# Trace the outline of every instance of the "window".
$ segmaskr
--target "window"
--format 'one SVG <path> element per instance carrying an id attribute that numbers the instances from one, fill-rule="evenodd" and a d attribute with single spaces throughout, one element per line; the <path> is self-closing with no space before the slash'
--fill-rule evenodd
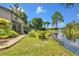
<path id="1" fill-rule="evenodd" d="M 17 17 L 15 17 L 15 20 L 17 20 Z"/>

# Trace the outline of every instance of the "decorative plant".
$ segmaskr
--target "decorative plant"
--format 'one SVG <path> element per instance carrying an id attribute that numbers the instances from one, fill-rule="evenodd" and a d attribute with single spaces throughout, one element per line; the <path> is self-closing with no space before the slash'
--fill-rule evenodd
<path id="1" fill-rule="evenodd" d="M 43 40 L 46 39 L 45 33 L 46 32 L 42 31 L 39 36 L 39 39 Z"/>
<path id="2" fill-rule="evenodd" d="M 15 31 L 12 30 L 10 26 L 11 26 L 11 22 L 9 20 L 2 18 L 0 18 L 0 40 L 2 38 L 3 39 L 11 37 L 14 37 L 18 35 Z"/>

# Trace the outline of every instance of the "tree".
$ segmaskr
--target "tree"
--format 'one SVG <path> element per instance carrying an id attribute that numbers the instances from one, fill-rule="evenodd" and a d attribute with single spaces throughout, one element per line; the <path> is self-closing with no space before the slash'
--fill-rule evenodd
<path id="1" fill-rule="evenodd" d="M 36 29 L 42 29 L 43 23 L 43 22 L 42 18 L 33 18 L 32 20 L 32 24 L 35 30 Z"/>
<path id="2" fill-rule="evenodd" d="M 21 18 L 22 18 L 22 20 L 26 23 L 27 23 L 27 19 L 28 17 L 24 11 L 19 5 L 17 2 L 16 4 L 15 4 L 12 6 L 10 6 L 10 9 L 15 13 Z"/>
<path id="3" fill-rule="evenodd" d="M 67 33 L 67 36 L 71 37 L 71 39 L 74 33 L 73 31 L 77 29 L 78 29 L 78 25 L 73 19 L 73 21 L 68 23 L 65 28 L 65 32 Z M 68 35 L 68 33 L 69 33 L 69 34 Z"/>
<path id="4" fill-rule="evenodd" d="M 71 7 L 75 5 L 75 3 L 61 3 L 61 5 L 65 7 L 66 8 L 67 8 Z"/>
<path id="5" fill-rule="evenodd" d="M 50 23 L 48 22 L 44 22 L 45 28 L 49 28 L 48 27 Z"/>
<path id="6" fill-rule="evenodd" d="M 73 21 L 67 24 L 65 28 L 67 29 L 71 29 L 72 31 L 72 29 L 76 30 L 79 29 L 79 23 L 75 22 L 75 20 L 73 20 Z"/>
<path id="7" fill-rule="evenodd" d="M 64 21 L 63 18 L 63 17 L 60 12 L 56 11 L 52 16 L 52 25 L 54 26 L 55 24 L 55 29 L 57 29 L 58 22 L 60 22 L 60 23 Z"/>
<path id="8" fill-rule="evenodd" d="M 21 11 L 21 7 L 20 9 L 19 4 L 15 3 L 17 4 L 15 4 L 12 6 L 10 6 L 10 9 L 17 14 L 17 13 Z"/>

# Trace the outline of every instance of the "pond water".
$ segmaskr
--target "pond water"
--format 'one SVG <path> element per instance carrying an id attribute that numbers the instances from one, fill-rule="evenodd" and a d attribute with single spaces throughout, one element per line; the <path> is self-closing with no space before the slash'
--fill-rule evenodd
<path id="1" fill-rule="evenodd" d="M 77 35 L 73 35 L 69 34 L 71 35 L 67 34 L 69 35 L 62 33 L 64 32 L 59 31 L 56 33 L 52 34 L 53 37 L 58 39 L 60 42 L 61 43 L 62 43 L 64 47 L 70 50 L 77 55 L 79 55 L 79 37 Z"/>

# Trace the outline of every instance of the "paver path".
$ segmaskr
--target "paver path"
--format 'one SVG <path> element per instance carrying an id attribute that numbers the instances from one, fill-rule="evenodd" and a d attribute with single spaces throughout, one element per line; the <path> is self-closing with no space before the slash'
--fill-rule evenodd
<path id="1" fill-rule="evenodd" d="M 10 39 L 6 42 L 2 44 L 4 45 L 0 45 L 0 50 L 8 48 L 12 46 L 22 39 L 22 38 L 26 36 L 27 35 L 20 35 L 15 38 Z"/>

